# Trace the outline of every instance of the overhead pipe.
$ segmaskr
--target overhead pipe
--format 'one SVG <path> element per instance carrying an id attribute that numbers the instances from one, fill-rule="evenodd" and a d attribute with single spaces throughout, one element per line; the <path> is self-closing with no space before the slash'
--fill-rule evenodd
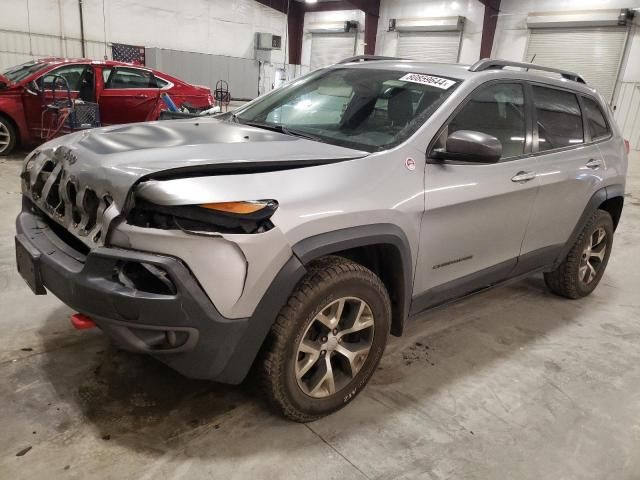
<path id="1" fill-rule="evenodd" d="M 65 32 L 63 9 L 62 0 L 58 0 L 59 25 L 60 31 L 60 39 L 61 47 L 60 51 L 63 58 L 67 58 L 67 41 L 66 37 Z"/>
<path id="2" fill-rule="evenodd" d="M 81 52 L 81 54 L 82 58 L 86 58 L 85 43 L 83 15 L 83 2 L 82 0 L 78 0 L 79 11 L 80 27 Z"/>

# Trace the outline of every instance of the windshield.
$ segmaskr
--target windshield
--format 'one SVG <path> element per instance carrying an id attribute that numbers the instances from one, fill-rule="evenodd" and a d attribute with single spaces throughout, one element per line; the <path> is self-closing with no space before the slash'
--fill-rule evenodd
<path id="1" fill-rule="evenodd" d="M 18 82 L 26 78 L 32 74 L 40 70 L 46 66 L 46 64 L 41 62 L 31 62 L 12 67 L 2 73 L 2 75 L 12 82 Z"/>
<path id="2" fill-rule="evenodd" d="M 454 89 L 458 82 L 452 79 L 399 71 L 353 68 L 338 68 L 321 70 L 288 85 L 250 104 L 239 112 L 235 117 L 239 122 L 267 128 L 279 128 L 286 133 L 297 134 L 330 143 L 372 152 L 389 148 L 403 141 L 416 131 Z"/>

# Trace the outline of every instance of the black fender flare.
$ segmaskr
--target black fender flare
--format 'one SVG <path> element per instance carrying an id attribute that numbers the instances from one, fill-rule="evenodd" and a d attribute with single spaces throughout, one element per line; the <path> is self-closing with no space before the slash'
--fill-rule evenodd
<path id="1" fill-rule="evenodd" d="M 406 236 L 400 228 L 392 224 L 373 224 L 336 230 L 315 235 L 299 241 L 292 248 L 293 254 L 278 273 L 258 304 L 252 316 L 247 319 L 239 342 L 233 349 L 223 370 L 215 379 L 222 382 L 236 384 L 244 379 L 257 356 L 279 312 L 307 271 L 306 266 L 312 261 L 323 256 L 357 247 L 380 244 L 391 245 L 397 249 L 402 260 L 403 278 L 402 294 L 404 301 L 400 309 L 397 327 L 391 331 L 395 335 L 400 335 L 409 311 L 413 281 L 413 272 L 410 246 Z"/>
<path id="2" fill-rule="evenodd" d="M 555 268 L 564 260 L 576 241 L 589 219 L 598 208 L 607 200 L 618 197 L 624 197 L 624 186 L 620 184 L 609 185 L 596 191 L 589 200 L 584 210 L 574 228 L 568 240 L 560 252 L 554 263 Z"/>
<path id="3" fill-rule="evenodd" d="M 410 244 L 403 230 L 394 224 L 386 223 L 374 224 L 350 227 L 323 233 L 309 237 L 295 244 L 292 248 L 295 255 L 304 266 L 315 259 L 338 252 L 355 248 L 374 245 L 387 245 L 396 249 L 401 259 L 402 276 L 402 283 L 400 287 L 400 295 L 403 300 L 394 314 L 392 333 L 397 336 L 401 335 L 409 312 L 413 287 L 413 264 Z"/>

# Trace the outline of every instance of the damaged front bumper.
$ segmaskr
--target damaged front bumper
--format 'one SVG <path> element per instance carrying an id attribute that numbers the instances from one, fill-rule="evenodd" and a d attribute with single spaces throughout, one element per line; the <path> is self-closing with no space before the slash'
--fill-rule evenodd
<path id="1" fill-rule="evenodd" d="M 251 317 L 228 319 L 218 311 L 185 264 L 178 258 L 126 249 L 102 247 L 83 252 L 65 237 L 66 232 L 51 225 L 26 198 L 17 220 L 16 248 L 18 268 L 35 293 L 45 293 L 45 288 L 72 308 L 91 317 L 95 322 L 115 343 L 128 350 L 151 355 L 188 377 L 214 380 L 229 383 L 239 383 L 247 373 L 275 317 L 305 269 L 294 256 L 285 264 Z"/>

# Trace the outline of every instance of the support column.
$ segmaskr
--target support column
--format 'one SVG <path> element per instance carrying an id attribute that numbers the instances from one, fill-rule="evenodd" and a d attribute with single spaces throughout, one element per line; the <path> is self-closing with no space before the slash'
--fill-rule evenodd
<path id="1" fill-rule="evenodd" d="M 479 0 L 485 5 L 481 42 L 480 59 L 491 57 L 492 48 L 499 14 L 500 0 L 484 0 L 486 1 Z"/>
<path id="2" fill-rule="evenodd" d="M 375 51 L 377 35 L 377 30 L 379 18 L 379 14 L 380 0 L 373 0 L 369 2 L 370 6 L 365 12 L 365 44 L 364 53 L 367 55 L 375 55 Z"/>
<path id="3" fill-rule="evenodd" d="M 305 11 L 303 3 L 292 0 L 288 14 L 288 56 L 289 54 L 288 63 L 291 64 L 301 65 L 302 44 L 303 38 L 304 15 Z"/>

